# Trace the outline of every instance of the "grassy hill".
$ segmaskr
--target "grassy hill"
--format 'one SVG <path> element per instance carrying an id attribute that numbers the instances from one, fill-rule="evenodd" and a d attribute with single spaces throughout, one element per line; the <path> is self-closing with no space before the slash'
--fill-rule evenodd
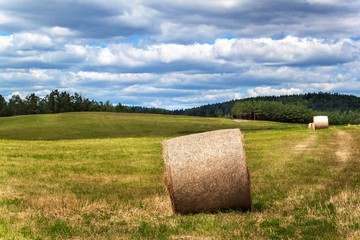
<path id="1" fill-rule="evenodd" d="M 318 131 L 308 130 L 306 125 L 255 121 L 234 122 L 228 119 L 112 113 L 65 113 L 67 114 L 34 115 L 0 118 L 0 239 L 174 239 L 296 239 L 358 239 L 360 235 L 360 196 L 359 190 L 360 126 L 340 126 Z M 163 182 L 162 141 L 171 137 L 221 128 L 240 128 L 244 134 L 246 151 L 251 180 L 254 211 L 246 213 L 233 210 L 220 212 L 215 214 L 173 215 Z"/>
<path id="2" fill-rule="evenodd" d="M 220 129 L 238 127 L 239 124 L 227 119 L 220 119 L 210 118 L 206 119 L 197 117 L 161 115 L 151 114 L 115 113 L 93 112 L 84 112 L 82 113 L 69 113 L 38 115 L 28 115 L 0 118 L 0 139 L 37 140 L 81 139 L 106 138 L 131 137 L 169 137 L 207 131 L 215 129 Z M 243 130 L 266 130 L 284 128 L 294 128 L 295 125 L 272 122 L 263 122 L 253 123 L 249 122 L 243 125 Z M 296 126 L 300 128 L 301 124 Z"/>

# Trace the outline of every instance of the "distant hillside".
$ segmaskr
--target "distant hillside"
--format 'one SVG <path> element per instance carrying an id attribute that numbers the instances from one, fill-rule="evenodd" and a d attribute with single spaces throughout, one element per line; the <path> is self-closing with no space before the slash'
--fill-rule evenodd
<path id="1" fill-rule="evenodd" d="M 323 93 L 310 93 L 299 95 L 291 95 L 277 96 L 259 97 L 255 98 L 256 100 L 273 101 L 278 101 L 284 103 L 293 103 L 302 104 L 310 109 L 317 111 L 360 111 L 360 98 L 352 95 L 346 95 L 335 93 L 334 94 L 328 93 Z"/>
<path id="2" fill-rule="evenodd" d="M 298 122 L 303 123 L 311 121 L 312 115 L 330 115 L 333 124 L 360 123 L 360 98 L 352 95 L 346 95 L 334 93 L 320 93 L 311 93 L 295 95 L 271 96 L 264 96 L 231 101 L 220 103 L 206 105 L 189 109 L 174 111 L 174 114 L 184 115 L 199 116 L 216 117 L 229 116 L 238 118 L 253 119 L 268 120 L 286 122 Z"/>

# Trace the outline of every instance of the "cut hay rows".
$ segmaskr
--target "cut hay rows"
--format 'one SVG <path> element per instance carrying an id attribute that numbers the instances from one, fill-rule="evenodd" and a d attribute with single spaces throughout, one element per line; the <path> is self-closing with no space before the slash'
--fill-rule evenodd
<path id="1" fill-rule="evenodd" d="M 178 213 L 212 212 L 220 209 L 225 209 L 230 208 L 237 209 L 250 210 L 251 206 L 250 183 L 242 137 L 241 133 L 239 129 L 226 129 L 179 137 L 164 141 L 165 182 L 171 200 L 173 211 Z"/>

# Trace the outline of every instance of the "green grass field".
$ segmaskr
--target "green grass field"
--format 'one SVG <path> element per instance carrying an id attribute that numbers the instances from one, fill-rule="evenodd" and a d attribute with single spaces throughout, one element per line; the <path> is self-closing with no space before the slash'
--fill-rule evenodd
<path id="1" fill-rule="evenodd" d="M 0 239 L 360 239 L 360 126 L 338 126 L 316 131 L 308 130 L 306 125 L 251 121 L 235 122 L 229 119 L 201 118 L 174 116 L 107 113 L 68 113 L 64 114 L 24 116 L 0 118 Z M 242 212 L 231 210 L 211 214 L 173 215 L 163 182 L 162 140 L 172 137 L 222 128 L 240 128 L 245 135 L 245 145 L 252 186 L 254 212 Z"/>

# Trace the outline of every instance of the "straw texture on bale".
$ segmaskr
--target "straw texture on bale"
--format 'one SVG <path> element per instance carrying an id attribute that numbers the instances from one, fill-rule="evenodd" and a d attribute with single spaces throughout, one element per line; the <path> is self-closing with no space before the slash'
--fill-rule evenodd
<path id="1" fill-rule="evenodd" d="M 234 209 L 251 210 L 251 205 L 250 182 L 243 143 L 243 139 L 239 129 L 228 129 L 202 133 L 179 137 L 167 140 L 163 142 L 165 169 L 165 175 L 164 179 L 172 204 L 172 208 L 175 213 L 181 213 L 212 212 L 221 209 Z"/>
<path id="2" fill-rule="evenodd" d="M 313 128 L 315 129 L 319 129 L 328 128 L 329 125 L 328 116 L 314 116 L 313 119 Z"/>

